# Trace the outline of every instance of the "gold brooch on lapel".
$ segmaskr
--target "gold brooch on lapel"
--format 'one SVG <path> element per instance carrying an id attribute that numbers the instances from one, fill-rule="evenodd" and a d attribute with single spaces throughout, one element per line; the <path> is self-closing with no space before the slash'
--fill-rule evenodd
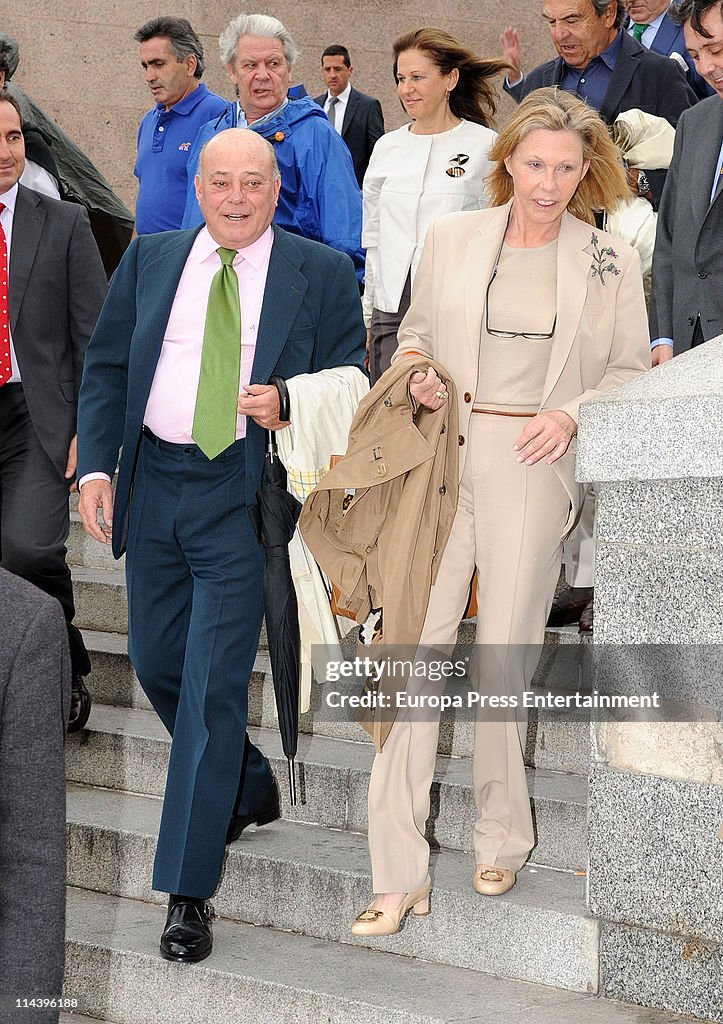
<path id="1" fill-rule="evenodd" d="M 273 137 L 274 141 L 278 142 L 282 142 L 284 140 L 285 136 L 284 132 L 280 131 L 277 131 L 274 135 Z"/>
<path id="2" fill-rule="evenodd" d="M 615 276 L 619 276 L 621 272 L 614 262 L 606 262 L 606 260 L 618 260 L 618 255 L 611 246 L 606 246 L 600 247 L 598 236 L 593 232 L 591 235 L 591 243 L 583 251 L 589 254 L 593 257 L 591 267 L 593 279 L 597 276 L 600 280 L 602 285 L 606 283 L 604 277 L 605 273 L 610 273 Z"/>
<path id="3" fill-rule="evenodd" d="M 447 168 L 445 172 L 448 176 L 456 178 L 463 176 L 465 173 L 465 169 L 463 165 L 467 163 L 469 159 L 468 154 L 457 154 L 451 157 L 449 162 L 451 166 Z"/>

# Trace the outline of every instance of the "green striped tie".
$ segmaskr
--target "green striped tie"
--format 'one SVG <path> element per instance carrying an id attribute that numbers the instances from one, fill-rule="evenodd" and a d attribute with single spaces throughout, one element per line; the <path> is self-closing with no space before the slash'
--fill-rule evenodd
<path id="1" fill-rule="evenodd" d="M 642 36 L 646 30 L 649 26 L 646 24 L 633 23 L 633 29 L 632 34 L 634 39 L 639 42 Z"/>
<path id="2" fill-rule="evenodd" d="M 212 460 L 235 441 L 240 370 L 241 329 L 238 279 L 232 263 L 237 251 L 221 247 L 216 250 L 223 264 L 213 277 L 209 292 L 202 351 L 199 382 L 193 421 L 192 437 L 207 457 Z"/>

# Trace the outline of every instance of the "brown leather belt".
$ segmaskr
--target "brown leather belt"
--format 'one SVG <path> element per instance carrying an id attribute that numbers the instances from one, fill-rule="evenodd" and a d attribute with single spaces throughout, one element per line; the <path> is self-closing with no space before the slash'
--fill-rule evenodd
<path id="1" fill-rule="evenodd" d="M 532 418 L 538 414 L 535 412 L 515 412 L 495 410 L 490 410 L 481 408 L 473 407 L 472 412 L 474 413 L 510 417 L 519 417 Z"/>

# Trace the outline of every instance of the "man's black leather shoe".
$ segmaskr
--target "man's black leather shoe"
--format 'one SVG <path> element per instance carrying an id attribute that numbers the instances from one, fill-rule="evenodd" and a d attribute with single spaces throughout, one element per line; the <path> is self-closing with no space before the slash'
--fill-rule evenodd
<path id="1" fill-rule="evenodd" d="M 227 831 L 226 844 L 231 843 L 238 839 L 245 828 L 252 824 L 261 826 L 279 819 L 281 814 L 279 793 L 278 788 L 274 779 L 273 788 L 269 793 L 267 801 L 262 808 L 255 812 L 247 815 L 233 815 Z"/>
<path id="2" fill-rule="evenodd" d="M 160 952 L 163 958 L 174 961 L 193 963 L 198 962 L 209 956 L 212 950 L 212 929 L 211 925 L 212 909 L 207 901 L 178 895 L 171 895 L 166 923 L 160 941 Z"/>
<path id="3" fill-rule="evenodd" d="M 578 623 L 583 611 L 593 596 L 593 588 L 578 588 L 566 587 L 557 594 L 553 600 L 547 623 L 547 627 L 558 627 Z"/>
<path id="4" fill-rule="evenodd" d="M 91 697 L 81 675 L 74 673 L 71 682 L 71 698 L 67 732 L 70 733 L 81 730 L 87 723 L 91 709 Z"/>

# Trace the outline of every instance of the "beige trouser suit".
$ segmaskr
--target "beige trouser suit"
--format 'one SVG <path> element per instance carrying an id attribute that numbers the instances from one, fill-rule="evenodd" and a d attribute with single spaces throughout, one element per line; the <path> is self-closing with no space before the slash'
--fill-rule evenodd
<path id="1" fill-rule="evenodd" d="M 454 376 L 459 402 L 461 474 L 458 510 L 430 598 L 419 645 L 454 646 L 474 566 L 478 573 L 477 641 L 480 658 L 474 681 L 482 693 L 520 695 L 533 676 L 560 567 L 562 539 L 572 527 L 580 498 L 574 475 L 575 442 L 553 466 L 543 460 L 530 467 L 518 462 L 512 446 L 530 420 L 501 413 L 562 409 L 577 422 L 580 402 L 601 390 L 643 371 L 649 364 L 647 321 L 639 261 L 633 250 L 615 240 L 615 268 L 603 282 L 595 278 L 590 247 L 612 245 L 612 238 L 565 213 L 557 243 L 527 251 L 503 246 L 510 205 L 440 218 L 430 229 L 414 287 L 412 304 L 399 332 L 400 354 L 416 351 L 439 360 Z M 369 838 L 374 892 L 414 892 L 428 877 L 429 847 L 424 838 L 440 723 L 431 714 L 402 710 L 373 766 L 369 792 Z M 474 841 L 476 863 L 519 871 L 535 842 L 523 758 L 526 722 L 518 709 L 516 722 L 512 713 L 477 716 L 472 778 L 477 810 Z M 499 338 L 500 330 L 553 335 L 547 339 Z M 486 282 L 490 281 L 488 312 L 485 308 Z"/>

